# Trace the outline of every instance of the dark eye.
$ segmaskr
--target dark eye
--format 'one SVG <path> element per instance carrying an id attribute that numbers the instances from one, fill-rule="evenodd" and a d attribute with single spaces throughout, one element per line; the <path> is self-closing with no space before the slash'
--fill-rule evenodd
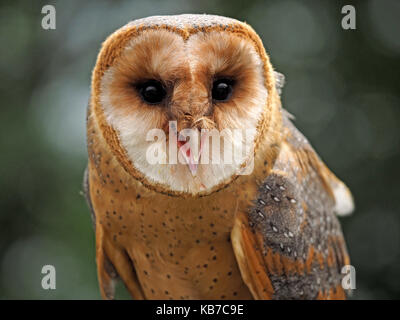
<path id="1" fill-rule="evenodd" d="M 212 98 L 217 101 L 225 101 L 229 99 L 230 98 L 233 91 L 233 80 L 229 79 L 220 79 L 215 81 L 214 80 L 212 91 Z"/>
<path id="2" fill-rule="evenodd" d="M 146 103 L 153 104 L 157 104 L 161 102 L 165 98 L 166 94 L 166 92 L 162 85 L 159 81 L 154 80 L 150 80 L 143 83 L 138 86 L 139 92 L 142 98 Z"/>

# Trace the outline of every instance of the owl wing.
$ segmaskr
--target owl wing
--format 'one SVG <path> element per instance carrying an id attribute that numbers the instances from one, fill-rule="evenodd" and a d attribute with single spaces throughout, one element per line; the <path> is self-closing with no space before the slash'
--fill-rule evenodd
<path id="1" fill-rule="evenodd" d="M 255 198 L 250 202 L 248 211 L 238 212 L 235 218 L 234 227 L 231 235 L 234 251 L 243 278 L 255 299 L 345 299 L 345 293 L 341 286 L 341 268 L 350 263 L 343 235 L 335 212 L 337 204 L 334 188 L 337 184 L 341 184 L 351 201 L 351 194 L 341 181 L 334 176 L 318 157 L 306 139 L 293 125 L 284 113 L 284 140 L 280 154 L 270 174 L 259 186 Z"/>
<path id="2" fill-rule="evenodd" d="M 94 209 L 91 201 L 90 194 L 89 190 L 90 190 L 89 186 L 88 167 L 86 167 L 84 172 L 83 179 L 82 187 L 83 191 L 83 195 L 90 210 L 93 228 L 95 228 L 96 224 L 96 218 Z"/>
<path id="3" fill-rule="evenodd" d="M 95 159 L 95 149 L 90 149 L 100 143 L 97 138 L 96 129 L 92 120 L 91 113 L 90 102 L 87 111 L 87 125 L 88 133 L 89 162 L 83 177 L 83 193 L 90 209 L 93 226 L 96 234 L 96 258 L 98 278 L 101 295 L 103 299 L 113 299 L 115 292 L 115 283 L 117 279 L 121 279 L 134 299 L 143 299 L 144 297 L 140 284 L 137 278 L 135 270 L 129 257 L 125 251 L 118 247 L 113 246 L 107 240 L 102 227 L 96 227 L 97 218 L 95 198 L 93 196 L 101 184 L 99 177 L 101 173 Z"/>
<path id="4" fill-rule="evenodd" d="M 324 181 L 329 185 L 335 200 L 335 206 L 334 210 L 338 215 L 343 216 L 351 214 L 354 210 L 354 202 L 351 193 L 344 183 L 337 178 L 326 166 L 320 159 L 306 139 L 297 129 L 290 120 L 296 118 L 284 109 L 282 109 L 284 126 L 284 134 L 287 138 L 289 144 L 290 144 L 300 153 L 303 151 L 313 153 L 317 163 L 320 168 L 320 172 L 324 177 Z M 286 81 L 285 76 L 281 73 L 274 70 L 275 84 L 278 94 L 281 95 L 283 89 Z"/>
<path id="5" fill-rule="evenodd" d="M 119 276 L 115 268 L 105 253 L 102 256 L 101 262 L 102 266 L 99 273 L 101 289 L 104 298 L 113 299 L 115 293 L 114 282 Z M 96 229 L 96 216 L 91 199 L 90 193 L 89 178 L 89 171 L 87 166 L 84 172 L 82 186 L 83 190 L 83 194 L 86 200 L 88 206 L 90 210 L 93 228 Z M 98 261 L 99 264 L 99 258 Z"/>

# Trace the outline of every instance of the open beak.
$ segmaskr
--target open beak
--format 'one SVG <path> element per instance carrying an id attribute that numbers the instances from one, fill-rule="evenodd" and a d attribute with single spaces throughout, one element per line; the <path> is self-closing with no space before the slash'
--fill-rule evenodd
<path id="1" fill-rule="evenodd" d="M 174 138 L 177 143 L 178 152 L 181 154 L 187 165 L 191 174 L 195 177 L 197 173 L 198 167 L 203 150 L 206 139 L 208 135 L 207 132 L 201 132 L 200 140 L 200 144 L 199 148 L 195 148 L 198 150 L 192 150 L 193 143 L 198 143 L 199 141 L 194 142 L 192 141 L 186 141 L 186 137 L 178 133 L 177 127 L 175 122 L 170 122 L 169 127 L 170 132 L 172 132 Z"/>
<path id="2" fill-rule="evenodd" d="M 204 131 L 201 135 L 200 142 L 200 147 L 197 149 L 199 150 L 197 156 L 196 156 L 194 151 L 191 148 L 192 143 L 190 141 L 188 142 L 187 143 L 185 138 L 180 136 L 180 139 L 178 139 L 177 144 L 180 153 L 186 162 L 190 171 L 193 176 L 196 176 L 197 172 L 204 146 L 204 142 L 205 142 L 207 135 Z M 184 141 L 179 141 L 182 140 Z"/>

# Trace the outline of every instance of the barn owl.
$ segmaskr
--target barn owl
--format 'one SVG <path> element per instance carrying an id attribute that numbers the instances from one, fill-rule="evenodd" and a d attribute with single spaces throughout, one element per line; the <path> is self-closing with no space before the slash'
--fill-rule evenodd
<path id="1" fill-rule="evenodd" d="M 274 71 L 260 38 L 249 25 L 230 18 L 208 15 L 179 15 L 174 16 L 156 16 L 133 21 L 111 34 L 102 45 L 92 76 L 91 96 L 87 116 L 87 137 L 89 161 L 84 180 L 84 187 L 95 227 L 97 268 L 101 295 L 105 300 L 114 298 L 114 282 L 120 278 L 134 299 L 345 299 L 345 292 L 341 285 L 341 268 L 350 262 L 337 214 L 348 214 L 354 209 L 350 191 L 324 164 L 306 139 L 294 126 L 292 117 L 281 107 L 280 96 L 284 77 Z M 200 162 L 202 146 L 211 129 L 220 132 L 227 129 L 227 145 L 228 149 L 244 143 L 246 148 L 237 162 Z M 155 145 L 160 153 L 174 143 L 176 137 L 178 154 L 183 161 L 151 162 L 147 156 Z M 193 141 L 199 142 L 200 150 L 196 155 L 181 134 L 186 129 L 201 133 Z M 155 129 L 165 133 L 165 142 L 160 137 L 149 141 L 148 133 Z M 247 131 L 246 139 L 232 133 L 234 129 Z"/>

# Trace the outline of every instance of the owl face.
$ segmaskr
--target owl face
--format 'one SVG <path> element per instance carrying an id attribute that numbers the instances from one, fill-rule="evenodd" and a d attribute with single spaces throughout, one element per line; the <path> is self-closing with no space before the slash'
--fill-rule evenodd
<path id="1" fill-rule="evenodd" d="M 254 144 L 260 133 L 259 126 L 265 114 L 268 92 L 264 75 L 264 64 L 254 43 L 249 39 L 238 34 L 221 30 L 194 33 L 184 37 L 180 33 L 161 28 L 155 29 L 149 28 L 142 31 L 129 39 L 100 79 L 99 94 L 99 103 L 106 122 L 116 133 L 120 144 L 130 165 L 147 184 L 153 184 L 161 187 L 164 192 L 196 195 L 220 188 L 232 180 L 254 156 Z M 152 153 L 163 154 L 163 161 L 156 163 L 148 160 Z M 155 129 L 160 130 L 165 134 L 150 140 L 148 133 Z M 199 134 L 186 140 L 184 133 L 188 130 Z M 177 146 L 177 159 L 170 153 L 174 142 Z M 215 139 L 210 133 L 223 133 Z M 219 161 L 214 161 L 215 152 L 219 153 Z M 227 154 L 232 156 L 230 161 Z"/>

